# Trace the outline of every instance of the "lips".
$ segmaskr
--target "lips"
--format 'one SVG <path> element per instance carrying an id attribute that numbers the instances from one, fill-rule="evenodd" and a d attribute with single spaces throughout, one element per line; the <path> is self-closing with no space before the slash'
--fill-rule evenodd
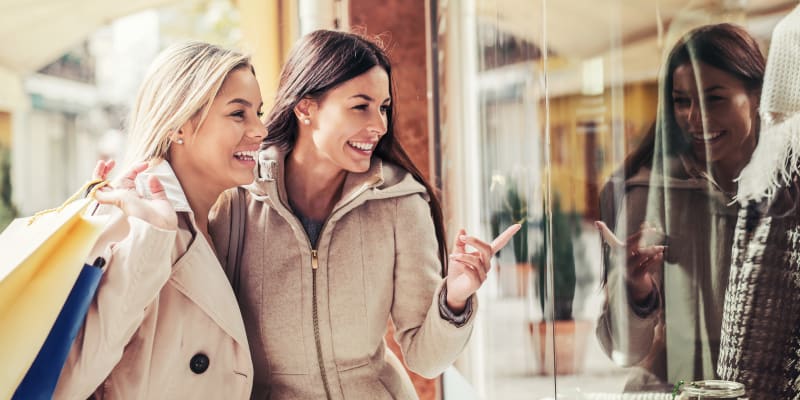
<path id="1" fill-rule="evenodd" d="M 243 161 L 254 161 L 257 156 L 258 151 L 257 150 L 254 150 L 250 151 L 243 151 L 235 152 L 233 156 L 238 160 Z"/>
<path id="2" fill-rule="evenodd" d="M 699 132 L 691 133 L 691 136 L 694 141 L 701 142 L 712 142 L 718 139 L 724 135 L 726 131 L 713 131 L 709 132 Z"/>
<path id="3" fill-rule="evenodd" d="M 355 149 L 361 152 L 365 152 L 370 153 L 375 149 L 376 142 L 368 141 L 363 142 L 357 141 L 347 141 L 347 143 L 350 147 Z"/>

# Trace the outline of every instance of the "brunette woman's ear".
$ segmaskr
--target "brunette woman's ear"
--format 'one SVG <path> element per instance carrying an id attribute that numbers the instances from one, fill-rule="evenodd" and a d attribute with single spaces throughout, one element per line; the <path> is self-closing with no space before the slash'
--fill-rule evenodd
<path id="1" fill-rule="evenodd" d="M 302 123 L 307 125 L 311 123 L 310 122 L 311 115 L 316 106 L 316 102 L 312 99 L 308 98 L 302 98 L 295 107 L 294 110 L 297 119 Z"/>

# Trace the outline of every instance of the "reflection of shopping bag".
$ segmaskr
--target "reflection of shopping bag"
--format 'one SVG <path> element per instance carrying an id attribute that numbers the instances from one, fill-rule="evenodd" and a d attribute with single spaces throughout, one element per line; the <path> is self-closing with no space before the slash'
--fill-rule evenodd
<path id="1" fill-rule="evenodd" d="M 36 357 L 78 276 L 87 256 L 100 234 L 107 217 L 90 217 L 82 215 L 92 200 L 88 198 L 77 200 L 69 200 L 60 208 L 40 213 L 33 217 L 16 219 L 0 235 L 0 326 L 0 399 L 9 399 Z"/>
<path id="2" fill-rule="evenodd" d="M 102 275 L 102 267 L 105 262 L 104 258 L 98 258 L 93 265 L 84 265 L 45 342 L 15 393 L 13 399 L 25 400 L 38 399 L 47 400 L 52 398 L 58 379 L 72 344 L 84 320 L 89 307 L 92 301 Z"/>

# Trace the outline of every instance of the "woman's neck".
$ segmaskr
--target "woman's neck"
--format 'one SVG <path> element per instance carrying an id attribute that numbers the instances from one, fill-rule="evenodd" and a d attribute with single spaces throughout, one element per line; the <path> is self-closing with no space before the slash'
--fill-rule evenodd
<path id="1" fill-rule="evenodd" d="M 178 165 L 172 165 L 173 169 L 180 183 L 188 203 L 194 215 L 195 222 L 198 228 L 210 242 L 208 230 L 208 216 L 211 208 L 220 196 L 224 189 L 208 184 L 207 180 L 203 177 L 195 173 L 190 169 L 186 169 L 182 168 Z"/>
<path id="2" fill-rule="evenodd" d="M 735 179 L 741 171 L 741 168 L 736 170 L 732 170 L 728 167 L 720 165 L 715 163 L 712 167 L 711 175 L 720 189 L 726 193 L 735 193 L 737 189 L 737 183 Z"/>
<path id="3" fill-rule="evenodd" d="M 711 175 L 724 192 L 731 193 L 736 193 L 738 185 L 736 180 L 749 161 L 754 151 L 756 145 L 754 137 L 752 139 L 744 142 L 741 147 L 741 151 L 733 156 L 711 163 Z"/>
<path id="4" fill-rule="evenodd" d="M 312 154 L 295 149 L 287 157 L 285 169 L 285 184 L 290 204 L 295 211 L 314 221 L 323 221 L 329 216 L 334 206 L 341 199 L 342 190 L 346 175 L 346 170 L 333 168 L 329 161 L 320 159 Z"/>

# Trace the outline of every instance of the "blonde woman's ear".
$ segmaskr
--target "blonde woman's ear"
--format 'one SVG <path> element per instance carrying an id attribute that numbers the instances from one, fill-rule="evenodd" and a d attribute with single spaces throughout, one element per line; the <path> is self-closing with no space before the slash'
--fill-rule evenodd
<path id="1" fill-rule="evenodd" d="M 176 133 L 176 131 L 172 131 L 172 132 L 169 136 L 169 138 L 170 142 L 175 143 L 181 145 L 185 143 L 184 140 L 183 131 L 182 129 L 178 129 Z"/>

